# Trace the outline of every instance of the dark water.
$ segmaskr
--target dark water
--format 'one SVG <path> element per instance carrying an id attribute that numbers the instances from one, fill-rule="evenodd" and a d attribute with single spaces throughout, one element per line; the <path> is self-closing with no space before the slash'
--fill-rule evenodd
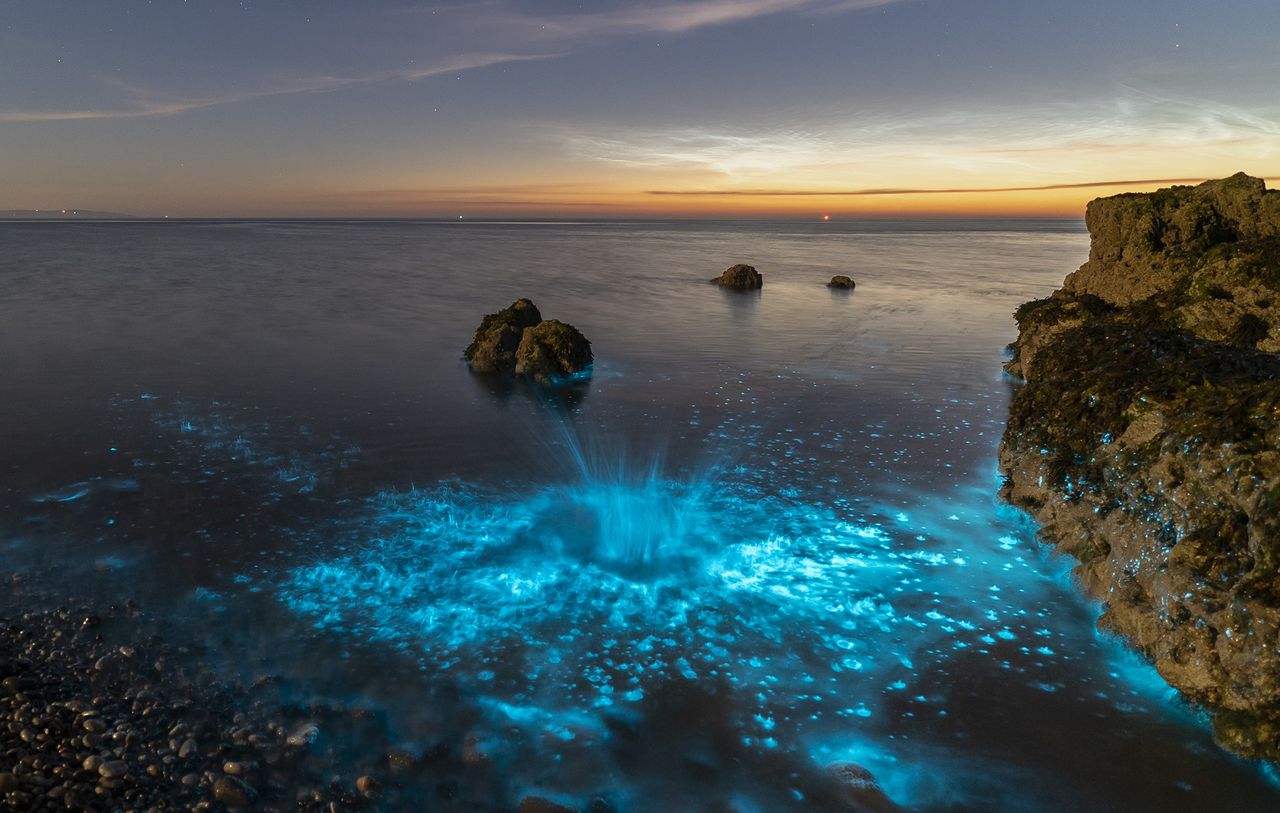
<path id="1" fill-rule="evenodd" d="M 167 633 L 199 643 L 228 675 L 277 674 L 297 701 L 358 705 L 380 716 L 401 748 L 483 749 L 494 771 L 460 778 L 459 801 L 431 799 L 431 810 L 483 799 L 498 807 L 534 791 L 577 804 L 604 793 L 623 811 L 833 810 L 828 763 L 853 760 L 871 769 L 894 800 L 920 810 L 1277 810 L 1280 793 L 1266 771 L 1216 750 L 1203 719 L 1177 701 L 1148 667 L 1094 631 L 1095 610 L 1071 587 L 1067 564 L 1036 545 L 1026 519 L 996 500 L 995 452 L 1011 392 L 999 369 L 1017 303 L 1048 293 L 1085 257 L 1088 239 L 1076 224 L 1034 222 L 810 224 L 0 223 L 0 549 L 6 569 L 90 601 L 134 598 L 171 621 Z M 575 323 L 594 343 L 597 361 L 592 382 L 545 396 L 472 377 L 458 358 L 481 314 L 529 295 L 546 316 Z M 705 281 L 737 260 L 757 264 L 767 281 L 761 294 L 723 293 Z M 824 288 L 832 273 L 850 273 L 859 283 L 852 295 Z"/>

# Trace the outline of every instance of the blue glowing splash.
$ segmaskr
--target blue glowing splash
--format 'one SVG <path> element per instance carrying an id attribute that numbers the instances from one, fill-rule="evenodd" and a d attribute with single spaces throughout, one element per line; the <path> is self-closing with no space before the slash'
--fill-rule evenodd
<path id="1" fill-rule="evenodd" d="M 423 490 L 383 493 L 371 500 L 350 553 L 293 570 L 281 588 L 281 600 L 324 630 L 396 645 L 479 699 L 500 726 L 532 726 L 548 737 L 603 730 L 603 716 L 640 706 L 655 688 L 682 681 L 724 686 L 748 701 L 739 724 L 742 748 L 803 751 L 835 736 L 843 743 L 871 736 L 887 702 L 908 702 L 922 714 L 945 715 L 946 697 L 917 687 L 922 672 L 958 654 L 1018 651 L 1030 660 L 1054 661 L 1061 633 L 1039 601 L 1052 585 L 1015 522 L 997 523 L 990 493 L 976 486 L 950 500 L 923 496 L 916 502 L 856 510 L 851 499 L 819 504 L 762 489 L 753 473 L 737 466 L 684 477 L 667 476 L 659 463 L 606 465 L 571 445 L 580 479 L 513 492 L 454 482 Z"/>

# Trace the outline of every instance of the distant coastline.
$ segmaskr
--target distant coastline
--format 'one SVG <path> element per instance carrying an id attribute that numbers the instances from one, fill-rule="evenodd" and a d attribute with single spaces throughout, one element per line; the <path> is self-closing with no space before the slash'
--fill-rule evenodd
<path id="1" fill-rule="evenodd" d="M 113 212 L 82 209 L 9 209 L 0 211 L 0 220 L 137 220 L 144 219 L 134 215 Z"/>

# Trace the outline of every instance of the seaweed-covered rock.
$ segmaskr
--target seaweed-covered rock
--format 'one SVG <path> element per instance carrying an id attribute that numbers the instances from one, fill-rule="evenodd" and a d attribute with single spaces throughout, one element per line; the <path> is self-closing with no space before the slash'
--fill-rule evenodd
<path id="1" fill-rule="evenodd" d="M 1280 759 L 1280 427 L 1280 369 L 1274 325 L 1280 324 L 1280 196 L 1255 179 L 1237 175 L 1222 181 L 1094 201 L 1089 207 L 1090 259 L 1054 295 L 1018 308 L 1019 335 L 1007 370 L 1027 380 L 1014 396 L 1000 454 L 1007 499 L 1031 512 L 1042 525 L 1041 536 L 1077 558 L 1080 584 L 1107 606 L 1099 624 L 1124 636 L 1148 657 L 1169 684 L 1215 712 L 1215 729 L 1222 744 L 1251 757 Z"/>
<path id="2" fill-rule="evenodd" d="M 516 352 L 515 374 L 528 375 L 541 382 L 546 383 L 584 371 L 592 364 L 593 356 L 589 340 L 573 326 L 556 320 L 545 320 L 525 330 Z"/>
<path id="3" fill-rule="evenodd" d="M 525 329 L 539 324 L 542 320 L 541 314 L 532 301 L 522 297 L 505 309 L 484 316 L 470 344 L 464 352 L 464 358 L 476 372 L 512 372 L 516 366 L 516 354 Z"/>
<path id="4" fill-rule="evenodd" d="M 856 283 L 849 276 L 843 275 L 834 275 L 827 284 L 827 287 L 835 289 L 852 290 L 856 287 Z"/>
<path id="5" fill-rule="evenodd" d="M 735 290 L 752 290 L 761 289 L 763 284 L 763 277 L 753 266 L 742 264 L 735 264 L 711 281 L 719 286 Z"/>

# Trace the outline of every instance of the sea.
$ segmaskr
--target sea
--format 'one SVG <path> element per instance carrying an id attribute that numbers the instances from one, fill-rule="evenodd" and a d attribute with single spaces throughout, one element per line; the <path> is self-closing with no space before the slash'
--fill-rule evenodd
<path id="1" fill-rule="evenodd" d="M 1277 811 L 1280 799 L 1275 773 L 1217 748 L 1206 715 L 1181 700 L 1125 643 L 1096 631 L 1099 608 L 1073 584 L 1070 561 L 1039 542 L 1031 519 L 1000 501 L 996 453 L 1016 383 L 1001 372 L 1019 303 L 1048 295 L 1087 257 L 1088 235 L 1078 220 L 615 222 L 244 221 L 0 222 L 0 574 L 94 607 L 133 601 L 220 674 L 245 683 L 269 676 L 291 702 L 357 709 L 380 724 L 377 743 L 359 729 L 326 731 L 326 748 L 360 757 L 382 748 L 481 752 L 488 771 L 451 778 L 457 793 L 423 800 L 425 810 L 509 809 L 530 794 L 581 807 L 599 797 L 616 811 L 824 811 L 840 763 L 864 766 L 894 802 L 914 811 Z M 589 377 L 552 387 L 473 374 L 461 357 L 481 317 L 521 297 L 588 336 L 596 358 Z M 762 291 L 727 292 L 708 281 L 739 261 L 763 272 Z M 0 597 L 11 618 L 33 593 Z M 828 289 L 833 274 L 853 276 L 855 291 Z"/>

